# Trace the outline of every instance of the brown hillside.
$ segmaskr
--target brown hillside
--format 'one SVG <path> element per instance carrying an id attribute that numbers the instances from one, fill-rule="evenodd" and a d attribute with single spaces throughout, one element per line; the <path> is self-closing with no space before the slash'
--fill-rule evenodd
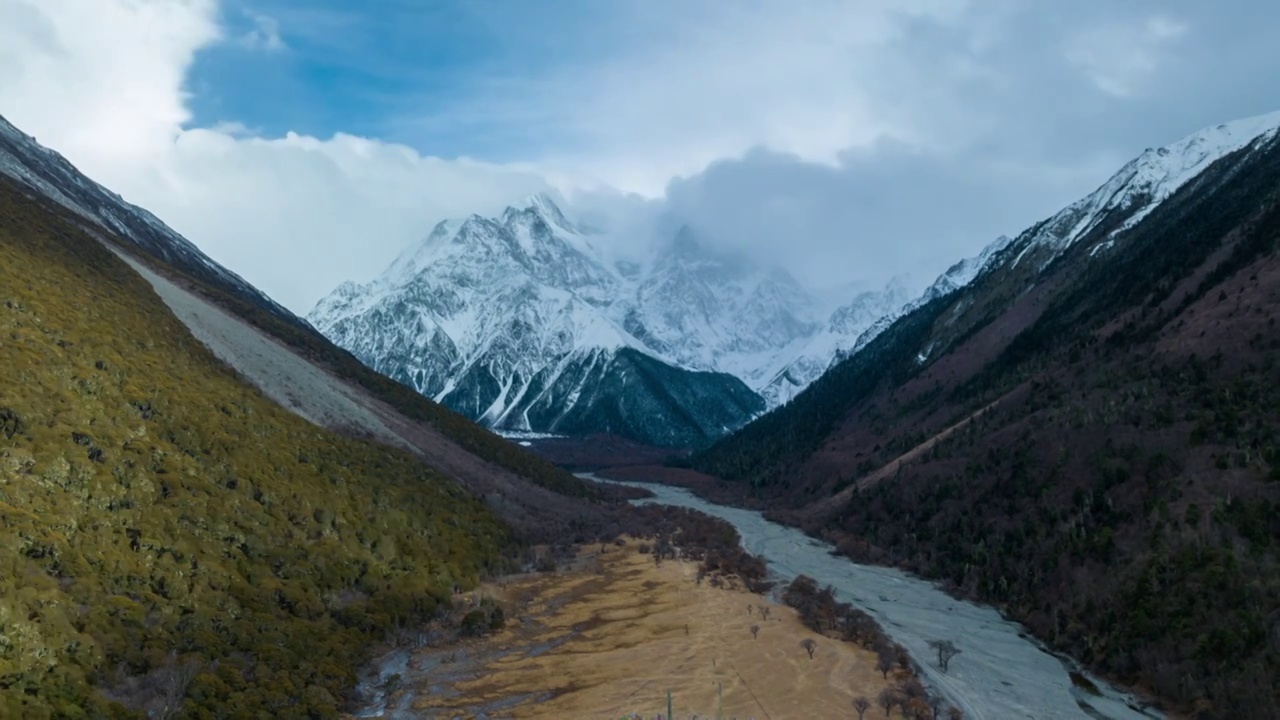
<path id="1" fill-rule="evenodd" d="M 1120 680 L 1146 687 L 1179 708 L 1213 717 L 1272 718 L 1280 714 L 1280 451 L 1280 201 L 1280 143 L 1225 157 L 1111 244 L 1108 235 L 1125 217 L 1110 218 L 1057 258 L 1030 244 L 1035 228 L 1014 243 L 976 283 L 911 313 L 792 402 L 694 458 L 694 467 L 737 483 L 740 493 L 787 508 L 774 514 L 836 541 L 843 552 L 861 560 L 896 564 L 950 584 L 957 592 L 998 604 L 1051 644 Z"/>

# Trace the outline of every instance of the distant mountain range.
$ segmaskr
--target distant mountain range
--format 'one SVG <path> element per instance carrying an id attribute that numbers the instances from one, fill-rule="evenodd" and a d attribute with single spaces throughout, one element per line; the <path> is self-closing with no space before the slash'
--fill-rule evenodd
<path id="1" fill-rule="evenodd" d="M 862 292 L 825 317 L 814 295 L 786 273 L 710 247 L 684 226 L 643 261 L 612 259 L 611 237 L 569 220 L 550 196 L 536 195 L 493 218 L 476 216 L 439 223 L 424 239 L 404 251 L 378 278 L 366 284 L 344 283 L 317 304 L 307 318 L 327 336 L 373 368 L 498 431 L 575 434 L 612 433 L 660 446 L 702 446 L 745 424 L 760 413 L 788 400 L 824 372 L 838 357 L 866 343 L 913 300 L 914 294 L 900 277 L 880 291 Z M 925 295 L 942 293 L 968 281 L 994 249 L 975 260 L 961 263 L 943 275 Z"/>

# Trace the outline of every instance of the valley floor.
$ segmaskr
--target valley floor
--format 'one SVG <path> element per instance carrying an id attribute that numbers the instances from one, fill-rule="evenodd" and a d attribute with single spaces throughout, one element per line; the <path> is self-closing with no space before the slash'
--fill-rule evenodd
<path id="1" fill-rule="evenodd" d="M 582 549 L 576 568 L 501 583 L 480 590 L 507 607 L 507 629 L 486 639 L 386 653 L 377 663 L 380 677 L 401 674 L 401 686 L 364 714 L 397 717 L 621 718 L 634 713 L 647 718 L 666 713 L 667 691 L 671 693 L 675 718 L 717 716 L 717 688 L 722 688 L 724 718 L 773 718 L 850 717 L 852 699 L 860 694 L 872 699 L 890 684 L 874 670 L 876 655 L 857 646 L 818 636 L 804 627 L 793 610 L 742 590 L 713 587 L 710 581 L 697 582 L 697 563 L 669 560 L 659 565 L 633 541 L 625 546 Z M 807 637 L 818 643 L 812 660 L 799 644 Z M 769 606 L 769 620 L 762 620 L 758 608 Z M 752 625 L 760 626 L 758 640 L 751 636 Z"/>

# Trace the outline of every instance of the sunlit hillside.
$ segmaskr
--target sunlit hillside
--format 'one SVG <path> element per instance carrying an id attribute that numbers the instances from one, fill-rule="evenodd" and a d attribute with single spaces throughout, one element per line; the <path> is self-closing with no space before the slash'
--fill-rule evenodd
<path id="1" fill-rule="evenodd" d="M 455 583 L 469 585 L 496 559 L 508 532 L 480 503 L 406 453 L 332 434 L 274 405 L 213 358 L 127 265 L 81 231 L 5 184 L 0 186 L 0 546 L 0 704 L 0 716 L 17 718 L 122 716 L 145 710 L 172 716 L 185 690 L 191 698 L 181 712 L 190 717 L 329 717 L 350 687 L 364 647 L 393 627 L 431 614 Z"/>

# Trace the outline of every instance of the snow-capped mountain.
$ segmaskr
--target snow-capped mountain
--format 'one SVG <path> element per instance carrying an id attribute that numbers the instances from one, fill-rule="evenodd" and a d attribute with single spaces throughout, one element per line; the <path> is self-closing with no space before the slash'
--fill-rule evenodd
<path id="1" fill-rule="evenodd" d="M 442 221 L 421 241 L 406 249 L 378 278 L 366 284 L 343 283 L 307 316 L 324 334 L 374 368 L 499 431 L 582 433 L 608 431 L 662 444 L 699 444 L 741 425 L 757 413 L 789 399 L 843 355 L 871 339 L 870 330 L 897 316 L 914 296 L 900 277 L 880 291 L 862 292 L 824 319 L 813 295 L 784 271 L 759 267 L 749 260 L 705 245 L 689 227 L 680 227 L 646 259 L 619 263 L 609 236 L 571 222 L 549 196 L 538 195 L 505 210 L 500 217 Z M 658 415 L 621 420 L 577 407 L 583 403 L 638 403 L 663 408 Z M 614 397 L 600 388 L 623 388 L 613 377 L 624 367 L 648 366 L 640 397 Z M 948 289 L 967 280 L 985 258 L 959 263 L 938 281 Z M 693 393 L 672 393 L 671 384 L 700 389 Z"/>
<path id="2" fill-rule="evenodd" d="M 1010 237 L 1002 235 L 983 249 L 980 253 L 973 257 L 964 259 L 954 264 L 937 278 L 934 283 L 927 288 L 921 296 L 912 302 L 910 308 L 903 308 L 904 312 L 937 298 L 947 295 L 972 282 L 983 270 L 987 268 L 998 253 L 1008 247 L 1014 241 Z"/>
<path id="3" fill-rule="evenodd" d="M 1280 136 L 1280 111 L 1265 115 L 1233 121 L 1202 130 L 1160 148 L 1147 149 L 1091 193 L 1012 239 L 1002 236 L 973 258 L 955 264 L 918 298 L 899 311 L 879 321 L 838 361 L 847 358 L 899 318 L 931 301 L 977 283 L 989 274 L 998 275 L 989 286 L 1013 293 L 1023 284 L 1034 285 L 1039 274 L 1081 242 L 1091 260 L 1106 262 L 1107 252 L 1124 232 L 1135 227 L 1181 189 L 1204 181 L 1203 173 L 1221 159 L 1234 154 L 1245 156 L 1259 151 Z M 942 349 L 962 335 L 964 324 L 955 322 L 976 301 L 968 298 L 947 312 L 931 339 L 919 352 L 916 362 L 923 365 L 938 355 Z M 998 300 L 995 291 L 983 301 L 989 303 L 1009 302 L 1009 298 Z"/>
<path id="4" fill-rule="evenodd" d="M 816 303 L 811 295 L 787 273 L 779 269 L 762 270 L 744 258 L 728 256 L 707 249 L 686 226 L 660 252 L 637 287 L 622 300 L 616 313 L 626 330 L 642 341 L 647 349 L 683 366 L 729 372 L 755 387 L 762 371 L 780 350 L 798 340 L 812 335 L 818 328 Z"/>
<path id="5" fill-rule="evenodd" d="M 1109 223 L 1105 239 L 1091 250 L 1095 256 L 1109 248 L 1116 234 L 1137 224 L 1170 196 L 1220 158 L 1280 134 L 1280 112 L 1267 115 L 1230 122 L 1197 132 L 1165 147 L 1149 149 L 1130 162 L 1094 192 L 1018 236 L 1017 240 L 1002 235 L 975 256 L 956 262 L 914 300 L 900 281 L 893 282 L 880 293 L 862 293 L 850 304 L 836 311 L 821 332 L 800 344 L 799 349 L 781 353 L 765 384 L 754 386 L 772 407 L 785 403 L 833 366 L 867 345 L 902 316 L 927 303 L 963 288 L 1004 259 L 1003 251 L 1012 248 L 1014 266 L 1027 255 L 1036 255 L 1036 270 L 1046 266 L 1077 241 Z M 919 361 L 927 361 L 932 349 L 924 349 Z"/>
<path id="6" fill-rule="evenodd" d="M 1012 240 L 1006 236 L 1002 236 L 974 256 L 955 263 L 919 295 L 915 295 L 904 277 L 894 277 L 881 291 L 865 291 L 856 295 L 850 303 L 837 309 L 820 332 L 805 341 L 799 349 L 790 349 L 779 354 L 775 366 L 769 369 L 766 382 L 758 388 L 771 408 L 786 403 L 834 365 L 868 344 L 903 315 L 932 300 L 949 294 L 973 281 Z"/>
<path id="7" fill-rule="evenodd" d="M 738 378 L 715 370 L 715 353 L 744 346 L 742 336 L 759 327 L 715 334 L 706 329 L 780 291 L 783 280 L 767 281 L 697 248 L 685 232 L 673 245 L 677 252 L 656 262 L 649 273 L 631 277 L 603 262 L 602 236 L 568 221 L 552 199 L 540 194 L 494 218 L 473 217 L 439 223 L 425 239 L 403 252 L 380 277 L 367 284 L 345 283 L 318 304 L 309 318 L 326 335 L 376 369 L 498 430 L 578 433 L 612 432 L 663 445 L 698 444 L 738 427 L 764 408 L 762 399 Z M 779 311 L 780 335 L 787 336 L 791 315 Z M 643 302 L 653 295 L 670 304 Z"/>

